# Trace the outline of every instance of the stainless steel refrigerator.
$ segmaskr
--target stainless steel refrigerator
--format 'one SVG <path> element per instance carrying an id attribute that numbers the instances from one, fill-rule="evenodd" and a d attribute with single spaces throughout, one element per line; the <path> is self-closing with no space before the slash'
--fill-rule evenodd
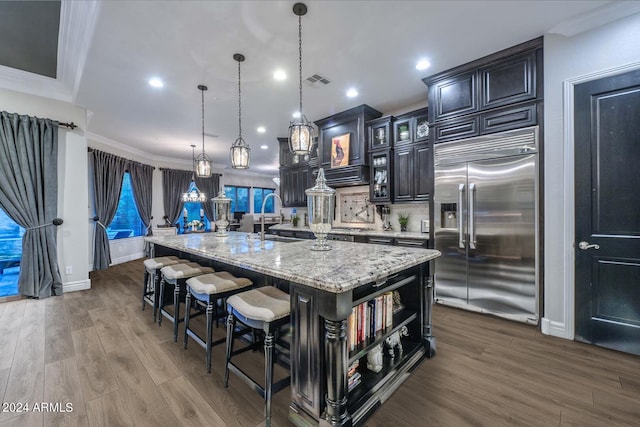
<path id="1" fill-rule="evenodd" d="M 442 252 L 442 256 L 436 259 L 435 278 L 436 302 L 493 314 L 522 322 L 538 324 L 538 127 L 531 127 L 435 145 L 434 151 L 435 171 L 434 204 L 435 248 Z"/>

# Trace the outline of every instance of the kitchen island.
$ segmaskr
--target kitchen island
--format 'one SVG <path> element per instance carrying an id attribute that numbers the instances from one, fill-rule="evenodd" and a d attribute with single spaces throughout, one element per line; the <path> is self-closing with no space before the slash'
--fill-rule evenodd
<path id="1" fill-rule="evenodd" d="M 298 240 L 283 241 L 250 239 L 247 233 L 232 232 L 226 237 L 218 237 L 212 233 L 205 234 L 151 237 L 145 239 L 151 246 L 153 256 L 176 254 L 215 268 L 245 275 L 259 285 L 274 285 L 288 290 L 291 298 L 291 399 L 289 418 L 296 425 L 316 425 L 349 426 L 359 424 L 406 379 L 410 371 L 426 357 L 435 355 L 435 340 L 431 332 L 431 309 L 433 301 L 433 283 L 429 263 L 441 254 L 437 250 L 335 241 L 330 243 L 333 249 L 327 252 L 311 252 L 312 241 Z M 354 323 L 348 320 L 355 307 L 369 304 L 384 295 L 394 293 L 394 312 L 389 324 L 358 343 L 347 341 Z M 378 351 L 386 339 L 396 337 L 402 341 L 386 352 L 381 372 L 367 370 L 367 355 L 372 351 Z M 355 368 L 361 381 L 349 392 L 349 378 Z"/>

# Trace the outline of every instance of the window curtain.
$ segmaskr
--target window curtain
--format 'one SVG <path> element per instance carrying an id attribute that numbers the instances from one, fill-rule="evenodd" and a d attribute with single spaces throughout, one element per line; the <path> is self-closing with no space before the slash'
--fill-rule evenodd
<path id="1" fill-rule="evenodd" d="M 109 241 L 106 229 L 111 223 L 115 215 L 118 206 L 124 174 L 127 169 L 129 163 L 126 159 L 107 153 L 97 150 L 93 150 L 92 154 L 94 178 L 94 205 L 97 218 L 94 239 L 94 253 L 93 266 L 94 270 L 100 270 L 108 268 L 111 262 Z"/>
<path id="2" fill-rule="evenodd" d="M 22 239 L 22 253 L 18 285 L 20 294 L 29 297 L 42 298 L 62 294 L 62 282 L 58 266 L 56 230 L 52 222 L 57 215 L 58 189 L 57 159 L 58 155 L 58 122 L 22 115 L 0 112 L 0 205 L 11 219 L 27 230 Z"/>
<path id="3" fill-rule="evenodd" d="M 129 162 L 128 169 L 130 174 L 133 197 L 137 207 L 139 215 L 147 230 L 147 235 L 151 234 L 152 206 L 152 192 L 153 166 L 143 164 L 131 161 Z"/>
<path id="4" fill-rule="evenodd" d="M 210 200 L 218 195 L 220 179 L 221 175 L 217 174 L 213 174 L 210 178 L 203 178 L 195 177 L 195 183 L 198 189 L 206 194 L 207 198 L 207 201 L 201 203 L 202 207 L 204 211 L 205 215 L 209 221 L 214 222 L 214 217 L 213 202 Z"/>
<path id="5" fill-rule="evenodd" d="M 163 205 L 165 215 L 172 225 L 176 225 L 181 213 L 184 204 L 180 195 L 188 190 L 191 182 L 192 172 L 190 171 L 167 169 L 162 169 L 163 193 Z"/>

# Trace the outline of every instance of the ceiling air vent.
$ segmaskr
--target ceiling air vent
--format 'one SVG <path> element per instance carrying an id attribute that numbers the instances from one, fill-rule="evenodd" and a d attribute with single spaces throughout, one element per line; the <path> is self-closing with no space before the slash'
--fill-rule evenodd
<path id="1" fill-rule="evenodd" d="M 321 83 L 325 85 L 329 84 L 330 82 L 329 80 L 322 76 L 318 74 L 315 74 L 305 79 L 307 83 L 310 86 L 317 86 L 317 83 Z"/>

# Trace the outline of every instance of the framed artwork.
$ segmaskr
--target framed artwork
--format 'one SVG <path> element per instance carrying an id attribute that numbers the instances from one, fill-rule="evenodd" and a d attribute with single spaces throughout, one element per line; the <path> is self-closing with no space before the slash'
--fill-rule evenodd
<path id="1" fill-rule="evenodd" d="M 349 165 L 349 155 L 350 137 L 350 133 L 336 136 L 331 139 L 331 168 L 341 167 Z"/>

